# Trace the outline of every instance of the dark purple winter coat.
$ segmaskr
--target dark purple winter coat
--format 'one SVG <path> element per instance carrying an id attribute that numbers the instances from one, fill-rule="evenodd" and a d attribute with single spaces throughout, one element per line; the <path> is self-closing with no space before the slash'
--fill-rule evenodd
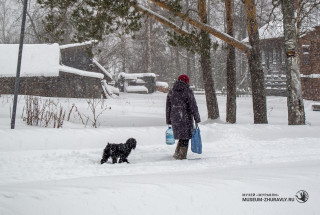
<path id="1" fill-rule="evenodd" d="M 172 127 L 175 139 L 190 139 L 192 135 L 193 125 L 193 118 L 197 124 L 200 122 L 200 117 L 197 105 L 193 92 L 189 87 L 189 85 L 182 81 L 177 80 L 174 84 L 172 89 L 168 92 L 166 104 L 166 123 L 173 126 Z"/>

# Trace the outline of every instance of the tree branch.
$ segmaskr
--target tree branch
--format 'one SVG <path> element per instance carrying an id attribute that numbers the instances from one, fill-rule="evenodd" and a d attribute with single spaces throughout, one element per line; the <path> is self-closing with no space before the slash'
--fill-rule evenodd
<path id="1" fill-rule="evenodd" d="M 141 5 L 137 3 L 133 5 L 136 9 L 142 12 L 146 13 L 146 15 L 150 17 L 155 19 L 156 20 L 172 29 L 176 32 L 182 35 L 189 36 L 190 34 L 190 33 L 182 29 L 178 26 L 164 17 L 147 8 L 146 8 Z"/>
<path id="2" fill-rule="evenodd" d="M 157 0 L 151 0 L 153 3 L 162 8 L 167 10 L 177 16 L 183 19 L 183 20 L 200 29 L 207 32 L 220 39 L 240 50 L 248 54 L 251 50 L 251 46 L 241 42 L 225 33 L 222 32 L 215 29 L 208 25 L 192 19 L 180 12 L 176 12 L 171 9 L 165 2 Z"/>

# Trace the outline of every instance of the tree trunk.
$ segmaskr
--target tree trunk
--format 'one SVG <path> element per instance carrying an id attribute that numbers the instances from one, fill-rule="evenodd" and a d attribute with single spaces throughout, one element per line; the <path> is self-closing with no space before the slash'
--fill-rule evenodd
<path id="1" fill-rule="evenodd" d="M 283 22 L 285 42 L 286 58 L 287 84 L 287 96 L 288 118 L 288 125 L 305 125 L 305 116 L 304 105 L 302 95 L 300 73 L 300 61 L 298 51 L 297 37 L 295 21 L 294 8 L 294 0 L 282 0 L 281 2 L 283 17 Z"/>
<path id="2" fill-rule="evenodd" d="M 174 51 L 175 53 L 174 61 L 175 63 L 175 69 L 177 74 L 182 74 L 185 72 L 181 70 L 180 59 L 180 57 L 178 47 L 175 47 Z"/>
<path id="3" fill-rule="evenodd" d="M 32 17 L 28 11 L 27 10 L 26 14 L 28 17 L 31 24 L 31 26 L 36 38 L 37 38 L 37 42 L 39 43 L 43 43 L 43 42 L 40 35 L 39 34 L 37 30 L 36 26 Z"/>
<path id="4" fill-rule="evenodd" d="M 208 119 L 215 119 L 219 118 L 219 111 L 217 99 L 214 86 L 214 81 L 212 75 L 212 71 L 210 53 L 211 41 L 208 33 L 202 30 L 201 29 L 200 50 L 200 62 L 203 73 L 203 78 L 205 91 L 206 99 L 208 114 Z M 198 0 L 198 5 L 200 20 L 203 23 L 207 24 L 207 15 L 206 0 Z"/>
<path id="5" fill-rule="evenodd" d="M 226 122 L 233 123 L 237 122 L 236 121 L 236 71 L 235 67 L 236 67 L 235 49 L 232 45 L 228 44 L 227 69 L 226 67 L 227 73 L 227 96 L 226 117 Z M 234 33 L 233 22 L 234 24 L 233 0 L 225 0 L 226 14 L 227 28 L 227 32 L 230 36 L 234 37 Z"/>
<path id="6" fill-rule="evenodd" d="M 152 19 L 148 18 L 147 23 L 147 73 L 152 73 L 152 55 L 151 38 L 151 20 Z M 150 9 L 150 2 L 149 0 L 147 1 L 148 3 L 148 9 Z"/>
<path id="7" fill-rule="evenodd" d="M 121 52 L 122 64 L 122 68 L 121 70 L 124 74 L 126 71 L 126 42 L 125 35 L 121 35 Z"/>
<path id="8" fill-rule="evenodd" d="M 191 58 L 192 56 L 190 52 L 188 51 L 187 50 L 186 69 L 186 73 L 187 75 L 195 86 L 195 79 L 194 79 L 192 74 L 191 73 Z M 188 33 L 190 29 L 190 24 L 188 23 L 186 23 L 186 29 Z M 186 0 L 186 6 L 188 10 L 189 8 L 189 0 Z"/>
<path id="9" fill-rule="evenodd" d="M 247 17 L 247 25 L 249 38 L 249 42 L 252 48 L 248 55 L 248 61 L 251 78 L 252 90 L 253 105 L 254 119 L 254 124 L 264 124 L 268 123 L 267 118 L 267 112 L 266 97 L 264 85 L 264 74 L 262 68 L 260 46 L 260 41 L 259 37 L 258 26 L 256 18 L 256 11 L 255 0 L 245 0 L 245 4 Z"/>

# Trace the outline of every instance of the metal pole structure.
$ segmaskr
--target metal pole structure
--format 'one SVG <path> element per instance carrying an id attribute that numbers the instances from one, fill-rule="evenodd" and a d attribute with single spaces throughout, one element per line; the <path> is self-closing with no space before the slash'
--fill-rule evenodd
<path id="1" fill-rule="evenodd" d="M 16 76 L 15 85 L 14 98 L 12 115 L 11 122 L 11 129 L 14 129 L 15 127 L 16 109 L 17 105 L 17 101 L 19 89 L 20 74 L 22 57 L 23 44 L 25 29 L 26 16 L 27 8 L 27 4 L 28 0 L 24 0 L 23 14 L 22 19 L 21 31 L 20 38 L 19 50 L 18 55 L 18 59 Z"/>

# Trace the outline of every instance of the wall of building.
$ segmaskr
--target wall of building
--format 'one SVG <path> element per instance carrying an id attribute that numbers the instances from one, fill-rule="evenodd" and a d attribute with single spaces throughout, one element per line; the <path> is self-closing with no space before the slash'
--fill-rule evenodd
<path id="1" fill-rule="evenodd" d="M 320 101 L 320 29 L 318 26 L 315 30 L 307 34 L 307 35 L 300 39 L 299 45 L 300 53 L 300 72 L 302 77 L 301 79 L 302 83 L 303 97 L 310 100 Z"/>
<path id="2" fill-rule="evenodd" d="M 58 89 L 58 97 L 82 98 L 100 98 L 102 93 L 101 82 L 101 80 L 97 78 L 81 76 L 73 74 L 68 73 L 60 72 L 59 79 L 58 81 L 60 86 L 61 86 L 59 91 Z"/>
<path id="3" fill-rule="evenodd" d="M 266 94 L 269 96 L 286 96 L 286 71 L 285 66 L 284 45 L 284 41 L 280 37 L 275 39 L 270 39 L 261 41 L 261 46 L 262 64 L 265 77 L 265 82 Z"/>
<path id="4" fill-rule="evenodd" d="M 53 97 L 57 96 L 57 77 L 22 77 L 20 78 L 19 89 L 19 94 L 26 95 L 36 95 L 40 96 Z M 4 78 L 0 78 L 0 83 L 1 87 L 0 90 L 0 94 L 14 94 L 15 82 L 15 77 L 6 77 Z"/>
<path id="5" fill-rule="evenodd" d="M 62 49 L 61 50 L 61 63 L 64 65 L 82 70 L 87 71 L 91 71 L 93 66 L 91 53 L 92 47 L 92 45 L 85 45 L 83 46 L 78 46 Z"/>
<path id="6" fill-rule="evenodd" d="M 303 98 L 305 99 L 317 101 L 320 101 L 320 78 L 300 78 L 302 79 L 301 83 L 302 81 Z"/>
<path id="7" fill-rule="evenodd" d="M 49 97 L 55 97 L 78 98 L 100 98 L 102 93 L 101 84 L 101 80 L 97 78 L 90 77 L 86 77 L 68 73 L 60 72 L 59 77 L 21 77 L 19 87 L 19 95 L 31 95 Z M 15 82 L 15 77 L 11 77 L 7 78 L 0 78 L 0 94 L 14 94 Z"/>
<path id="8" fill-rule="evenodd" d="M 299 40 L 300 67 L 302 91 L 303 91 L 303 96 L 305 99 L 314 100 L 320 101 L 320 29 L 318 26 L 315 30 L 307 34 Z M 284 43 L 283 38 L 275 38 L 261 41 L 262 59 L 263 68 L 265 75 L 265 83 L 266 91 L 267 95 L 286 96 L 286 69 L 285 60 Z"/>

